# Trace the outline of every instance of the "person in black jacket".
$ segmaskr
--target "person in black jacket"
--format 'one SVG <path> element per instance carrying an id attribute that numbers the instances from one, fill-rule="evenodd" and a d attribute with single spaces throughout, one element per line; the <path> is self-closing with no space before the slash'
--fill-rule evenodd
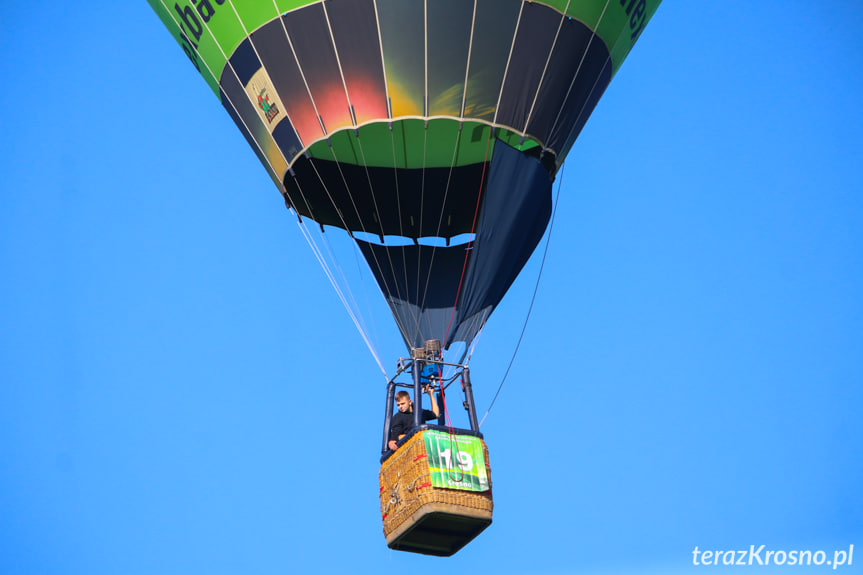
<path id="1" fill-rule="evenodd" d="M 390 436 L 388 444 L 389 449 L 394 451 L 398 448 L 396 442 L 407 434 L 414 426 L 414 422 L 413 403 L 410 398 L 410 394 L 406 391 L 402 390 L 395 394 L 395 400 L 398 410 L 391 419 Z M 439 418 L 440 412 L 432 385 L 427 385 L 424 390 L 429 394 L 432 410 L 422 409 L 422 422 Z"/>

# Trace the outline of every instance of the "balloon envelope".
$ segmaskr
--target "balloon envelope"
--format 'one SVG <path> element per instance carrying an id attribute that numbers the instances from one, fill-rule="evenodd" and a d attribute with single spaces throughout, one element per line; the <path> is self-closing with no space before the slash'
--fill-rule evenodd
<path id="1" fill-rule="evenodd" d="M 291 207 L 300 217 L 350 232 L 373 272 L 409 348 L 431 339 L 471 342 L 515 279 L 546 230 L 551 212 L 551 185 L 557 171 L 597 102 L 659 4 L 657 0 L 354 0 L 148 1 L 224 105 Z"/>

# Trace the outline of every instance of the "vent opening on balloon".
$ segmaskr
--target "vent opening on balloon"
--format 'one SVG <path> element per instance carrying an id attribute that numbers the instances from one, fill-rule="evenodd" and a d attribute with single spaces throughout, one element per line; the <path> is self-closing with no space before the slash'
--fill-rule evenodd
<path id="1" fill-rule="evenodd" d="M 380 235 L 364 232 L 353 232 L 352 236 L 356 239 L 377 245 L 386 246 L 394 246 L 419 245 L 434 247 L 450 247 L 462 245 L 467 245 L 476 241 L 476 233 L 465 233 L 456 235 L 449 238 L 441 237 L 421 237 L 416 239 L 402 236 L 389 235 L 383 236 L 383 242 Z"/>

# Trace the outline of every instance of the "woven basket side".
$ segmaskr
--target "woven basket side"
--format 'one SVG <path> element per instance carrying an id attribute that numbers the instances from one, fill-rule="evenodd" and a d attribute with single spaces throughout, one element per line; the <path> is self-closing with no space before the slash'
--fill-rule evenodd
<path id="1" fill-rule="evenodd" d="M 414 435 L 391 457 L 382 464 L 380 475 L 380 494 L 384 533 L 387 537 L 426 505 L 440 503 L 455 506 L 456 511 L 461 510 L 467 515 L 486 514 L 490 517 L 493 507 L 491 491 L 477 492 L 432 487 L 428 467 L 424 436 L 422 432 Z M 487 447 L 483 441 L 483 452 L 491 486 L 491 472 Z"/>

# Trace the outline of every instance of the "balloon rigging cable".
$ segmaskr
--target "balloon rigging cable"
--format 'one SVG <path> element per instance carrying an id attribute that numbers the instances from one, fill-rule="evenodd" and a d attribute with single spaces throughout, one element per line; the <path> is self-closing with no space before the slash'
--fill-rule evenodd
<path id="1" fill-rule="evenodd" d="M 362 319 L 362 314 L 355 313 L 343 290 L 341 289 L 333 272 L 327 264 L 326 258 L 321 250 L 312 237 L 306 223 L 299 217 L 299 226 L 306 240 L 322 267 L 326 276 L 330 281 L 343 305 L 375 358 L 385 377 L 388 377 L 386 371 L 381 362 L 380 358 L 369 339 L 369 335 Z M 332 252 L 328 241 L 323 234 L 323 230 L 321 230 L 321 235 L 329 257 L 340 274 L 345 286 L 348 286 L 347 281 Z M 259 156 L 266 159 L 266 166 L 269 170 L 272 176 L 277 175 L 278 171 L 264 152 L 257 141 L 255 141 L 256 146 L 260 152 Z M 225 53 L 218 41 L 214 42 L 222 54 L 235 79 L 239 82 L 239 76 L 234 68 L 230 58 Z M 251 131 L 228 93 L 225 91 L 222 92 L 247 131 Z M 298 181 L 297 186 L 300 190 L 300 195 L 311 213 L 311 207 L 306 200 Z M 215 80 L 216 76 L 209 67 L 206 59 L 202 58 L 209 74 Z M 358 307 L 351 291 L 348 287 L 347 292 L 354 307 Z M 209 25 L 205 24 L 205 28 L 212 38 L 216 40 L 215 36 L 210 29 Z M 286 164 L 291 164 L 284 154 L 280 148 L 279 152 Z M 251 47 L 260 60 L 256 47 L 252 40 Z M 243 27 L 245 35 L 252 39 L 243 25 Z M 286 195 L 283 185 L 279 185 L 284 195 Z M 162 0 L 162 4 L 167 12 L 167 7 L 164 0 Z M 291 44 L 290 38 L 285 29 L 287 40 Z M 310 92 L 309 95 L 315 108 L 314 100 Z M 238 19 L 242 25 L 242 20 L 238 15 Z M 274 180 L 278 181 L 278 177 L 274 177 Z M 313 215 L 311 220 L 315 221 Z M 195 50 L 197 54 L 197 46 Z"/>
<path id="2" fill-rule="evenodd" d="M 472 237 L 466 249 L 461 273 L 455 299 L 456 305 L 454 305 L 444 337 L 445 344 L 449 339 L 449 334 L 456 311 L 468 262 L 470 258 L 470 253 L 473 243 L 473 237 Z M 471 227 L 471 234 L 472 236 L 476 233 L 476 224 L 480 209 L 482 194 L 482 189 L 485 184 L 486 170 L 488 162 L 488 156 L 491 140 L 494 132 L 490 130 L 489 137 L 487 141 L 479 192 L 477 196 L 477 202 L 474 213 L 473 220 Z M 453 165 L 455 162 L 455 155 L 453 159 Z"/>
<path id="3" fill-rule="evenodd" d="M 314 240 L 306 222 L 297 213 L 300 227 L 307 242 L 324 270 L 325 274 L 330 281 L 348 313 L 385 376 L 387 377 L 386 369 L 384 368 L 378 353 L 370 339 L 371 335 L 368 331 L 363 318 L 363 314 L 359 312 L 359 308 L 353 294 L 349 284 L 333 252 L 329 241 L 324 232 L 323 225 L 318 233 L 323 241 L 326 254 Z M 531 302 L 524 325 L 512 357 L 495 395 L 480 425 L 484 422 L 495 402 L 507 378 L 515 359 L 525 332 L 536 296 L 551 237 L 551 233 L 553 226 L 563 178 L 563 168 L 561 165 L 561 181 L 559 184 L 556 199 L 555 207 L 552 214 L 552 219 L 549 228 L 549 233 L 544 252 L 536 287 Z M 307 155 L 311 165 L 331 202 L 342 220 L 345 230 L 349 228 L 343 216 L 334 201 L 326 184 L 315 166 L 315 158 L 311 157 Z M 274 179 L 278 180 L 276 175 L 279 171 L 267 157 L 260 148 L 260 144 L 256 141 L 256 145 L 261 153 L 260 156 L 267 158 L 266 163 L 272 176 L 276 176 Z M 245 121 L 227 92 L 222 92 L 240 120 L 248 131 L 250 130 Z M 343 182 L 348 190 L 350 187 L 347 182 L 339 161 L 331 146 L 330 150 Z M 231 61 L 217 41 L 216 44 L 225 59 L 227 64 L 237 81 L 239 81 L 238 75 Z M 314 215 L 311 208 L 306 199 L 299 182 L 295 180 L 298 190 L 303 201 L 309 210 L 311 220 L 315 221 Z M 368 177 L 368 167 L 363 149 L 362 141 L 358 138 L 360 134 L 356 133 L 360 152 L 367 177 Z M 354 203 L 353 207 L 357 215 L 359 223 L 363 233 L 368 234 L 365 224 L 355 204 Z M 310 90 L 304 74 L 301 69 L 304 82 L 313 106 L 317 113 L 317 106 Z M 566 99 L 568 99 L 571 90 L 581 70 L 581 62 L 571 83 Z M 400 319 L 394 315 L 394 317 L 401 332 L 406 336 L 408 335 L 407 326 L 400 325 Z M 426 279 L 422 301 L 424 302 L 426 298 L 430 278 L 430 274 Z M 375 197 L 374 189 L 371 189 L 375 211 L 379 216 L 379 211 Z M 293 48 L 290 36 L 284 26 L 284 22 L 282 22 L 282 26 L 289 44 Z M 426 166 L 423 164 L 423 181 L 421 195 L 425 193 L 425 170 Z M 382 267 L 381 262 L 377 261 L 377 257 L 372 253 L 377 269 L 382 272 Z M 455 164 L 457 152 L 455 150 L 450 168 L 450 175 Z M 387 253 L 387 257 L 390 268 L 393 269 L 393 262 L 389 253 Z M 458 143 L 461 137 L 461 129 L 455 138 L 457 139 L 455 149 L 458 150 Z M 290 164 L 289 160 L 284 155 L 283 151 L 279 149 L 281 155 L 286 164 Z M 393 146 L 393 154 L 395 160 L 395 145 L 394 136 L 391 134 Z M 283 184 L 279 186 L 287 199 L 287 192 Z M 432 259 L 433 261 L 437 245 L 432 245 Z M 252 40 L 251 46 L 257 56 L 257 48 Z M 215 75 L 208 65 L 207 70 L 215 80 Z M 438 225 L 438 232 L 442 222 L 443 214 L 441 213 Z M 209 26 L 205 26 L 208 33 L 215 38 Z M 605 14 L 605 9 L 609 6 L 607 1 L 606 5 L 600 18 L 601 20 Z M 536 103 L 536 94 L 531 109 L 531 114 Z M 555 125 L 560 118 L 561 108 L 555 121 Z M 449 193 L 449 180 L 446 187 L 445 193 Z M 615 43 L 615 47 L 622 37 L 621 33 Z M 476 342 L 474 342 L 474 346 L 469 346 L 471 355 Z M 244 25 L 244 33 L 251 39 Z M 493 137 L 494 131 L 493 126 L 489 137 Z M 292 205 L 296 205 L 293 199 L 289 199 Z M 474 317 L 473 321 L 485 321 Z M 418 277 L 417 286 L 422 285 Z M 365 282 L 363 282 L 364 293 L 366 293 Z M 462 108 L 464 107 L 464 95 L 463 93 Z M 423 153 L 425 164 L 426 153 Z M 333 268 L 328 265 L 328 261 L 332 264 Z M 543 77 L 547 70 L 543 69 Z M 571 0 L 567 0 L 567 6 L 568 6 Z M 420 329 L 417 324 L 414 329 Z M 593 42 L 593 35 L 589 41 Z M 396 177 L 396 186 L 398 186 L 398 181 Z M 421 210 L 424 203 L 425 202 L 421 202 Z M 421 220 L 423 216 L 422 211 L 420 216 Z M 368 297 L 365 298 L 368 306 Z M 165 5 L 164 0 L 162 0 L 163 7 Z M 548 60 L 545 67 L 548 68 Z M 509 69 L 509 61 L 506 68 Z M 424 110 L 427 116 L 428 110 Z M 426 140 L 424 147 L 428 145 Z M 558 27 L 558 34 L 560 31 L 560 27 Z M 427 55 L 425 65 L 427 66 Z M 426 138 L 429 136 L 426 131 Z M 344 283 L 340 286 L 340 281 Z M 398 292 L 398 287 L 396 284 L 396 289 Z M 373 314 L 369 314 L 373 319 Z M 596 84 L 594 84 L 594 89 L 596 88 Z M 584 113 L 584 107 L 581 112 Z M 368 183 L 371 184 L 371 178 Z M 525 129 L 528 127 L 526 123 Z M 449 326 L 446 331 L 449 331 Z M 556 33 L 555 42 L 557 37 Z M 349 230 L 349 234 L 352 235 Z"/>
<path id="4" fill-rule="evenodd" d="M 490 405 L 479 424 L 479 428 L 484 423 L 501 391 L 503 386 L 512 367 L 525 333 L 528 322 L 535 302 L 551 239 L 562 186 L 565 164 L 562 164 L 560 172 L 560 179 L 558 186 L 547 239 L 535 287 L 529 308 L 527 312 L 523 327 L 517 343 L 505 373 L 493 398 Z"/>

